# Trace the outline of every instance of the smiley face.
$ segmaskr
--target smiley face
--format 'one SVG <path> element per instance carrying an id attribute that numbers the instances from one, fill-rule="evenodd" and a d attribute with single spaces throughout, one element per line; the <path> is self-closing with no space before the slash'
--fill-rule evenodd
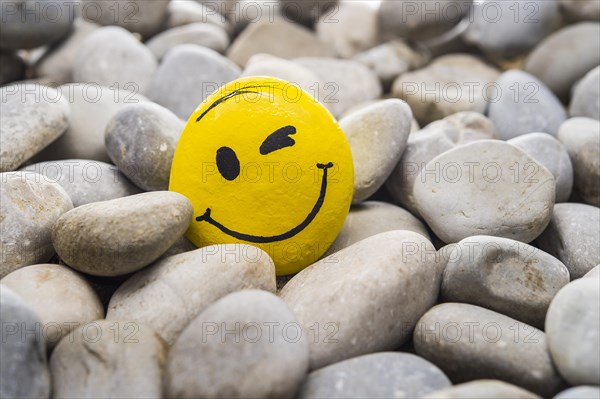
<path id="1" fill-rule="evenodd" d="M 195 217 L 187 233 L 188 238 L 198 246 L 227 243 L 247 243 L 261 248 L 274 259 L 278 275 L 295 273 L 317 260 L 327 249 L 334 240 L 342 226 L 351 202 L 353 186 L 353 169 L 350 149 L 345 137 L 333 116 L 314 98 L 294 85 L 278 79 L 261 77 L 249 77 L 230 82 L 207 98 L 190 117 L 178 143 L 171 170 L 170 189 L 188 197 L 194 206 Z"/>

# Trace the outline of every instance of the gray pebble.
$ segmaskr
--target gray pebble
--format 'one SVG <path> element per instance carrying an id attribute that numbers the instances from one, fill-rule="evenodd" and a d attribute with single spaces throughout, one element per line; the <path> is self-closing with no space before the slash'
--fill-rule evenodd
<path id="1" fill-rule="evenodd" d="M 302 381 L 308 368 L 308 344 L 293 313 L 281 300 L 271 293 L 258 290 L 242 290 L 223 297 L 206 309 L 187 326 L 172 347 L 169 354 L 166 392 L 168 397 L 189 398 L 291 398 Z"/>
<path id="2" fill-rule="evenodd" d="M 570 116 L 577 117 L 586 117 L 600 120 L 600 65 L 589 72 L 575 85 L 570 105 Z"/>
<path id="3" fill-rule="evenodd" d="M 422 358 L 409 353 L 393 352 L 380 352 L 357 357 L 333 364 L 312 372 L 308 375 L 297 396 L 298 399 L 319 398 L 338 398 L 342 399 L 357 398 L 416 398 L 450 386 L 451 382 L 437 366 Z"/>
<path id="4" fill-rule="evenodd" d="M 584 386 L 586 385 L 569 388 L 561 392 L 557 395 L 552 398 L 554 399 L 596 399 L 600 398 L 600 387 L 596 386 Z"/>
<path id="5" fill-rule="evenodd" d="M 118 276 L 138 270 L 154 261 L 168 249 L 186 230 L 191 222 L 193 214 L 192 205 L 186 197 L 174 192 L 150 192 L 81 206 L 67 213 L 57 220 L 52 229 L 52 242 L 58 254 L 65 263 L 79 271 L 98 276 Z"/>
<path id="6" fill-rule="evenodd" d="M 43 176 L 29 172 L 10 172 L 0 174 L 0 216 L 1 245 L 0 250 L 0 278 L 24 266 L 48 261 L 54 253 L 51 241 L 51 229 L 58 218 L 64 213 L 72 209 L 73 205 L 71 200 L 63 188 L 56 183 L 46 181 Z"/>
<path id="7" fill-rule="evenodd" d="M 193 23 L 166 30 L 155 36 L 146 43 L 149 49 L 159 61 L 161 60 L 170 49 L 181 44 L 193 44 L 209 48 L 223 54 L 229 45 L 229 37 L 224 29 L 216 25 L 209 23 Z"/>
<path id="8" fill-rule="evenodd" d="M 184 127 L 185 123 L 170 111 L 155 103 L 147 102 L 145 103 L 128 105 L 119 110 L 107 125 L 105 136 L 106 149 L 111 159 L 137 186 L 146 191 L 164 190 L 168 189 L 171 165 L 179 137 Z"/>
<path id="9" fill-rule="evenodd" d="M 20 57 L 17 53 L 9 51 L 0 51 L 0 64 L 2 67 L 0 70 L 0 85 L 5 85 L 12 82 L 18 81 L 23 79 L 25 75 L 26 65 L 25 61 Z"/>
<path id="10" fill-rule="evenodd" d="M 498 380 L 487 379 L 483 380 L 477 380 L 455 385 L 451 387 L 442 389 L 427 395 L 422 399 L 466 399 L 470 398 L 477 399 L 541 399 L 541 397 L 533 393 L 514 385 Z"/>

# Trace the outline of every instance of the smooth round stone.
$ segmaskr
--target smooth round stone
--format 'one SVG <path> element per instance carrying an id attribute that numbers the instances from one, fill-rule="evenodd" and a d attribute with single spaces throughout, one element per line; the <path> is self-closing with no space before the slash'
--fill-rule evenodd
<path id="1" fill-rule="evenodd" d="M 600 23 L 584 22 L 567 26 L 550 35 L 531 52 L 524 64 L 524 70 L 537 77 L 558 96 L 564 99 L 568 98 L 573 84 L 581 78 L 589 71 L 600 64 Z M 540 97 L 540 102 L 544 101 Z"/>
<path id="2" fill-rule="evenodd" d="M 310 373 L 305 380 L 297 396 L 298 399 L 319 398 L 338 398 L 342 399 L 351 398 L 416 398 L 450 386 L 451 382 L 437 366 L 424 359 L 409 353 L 393 352 L 380 352 L 357 357 L 333 364 Z"/>
<path id="3" fill-rule="evenodd" d="M 55 140 L 66 130 L 69 125 L 71 111 L 68 103 L 57 90 L 45 86 L 33 84 L 25 84 L 23 85 L 11 85 L 0 88 L 2 112 L 0 116 L 0 127 L 2 131 L 0 138 L 0 172 L 14 171 L 20 166 Z"/>
<path id="4" fill-rule="evenodd" d="M 402 74 L 394 82 L 392 88 L 392 95 L 407 101 L 419 123 L 427 124 L 455 113 L 463 111 L 472 111 L 484 114 L 489 97 L 486 93 L 496 80 L 499 74 L 497 70 L 489 66 L 475 56 L 466 54 L 450 54 L 435 59 L 432 63 L 421 69 Z"/>
<path id="5" fill-rule="evenodd" d="M 81 13 L 84 18 L 90 21 L 95 22 L 101 25 L 116 25 L 135 33 L 139 33 L 142 37 L 149 37 L 161 30 L 167 15 L 167 9 L 169 0 L 105 0 L 101 1 L 93 0 L 82 0 L 81 5 Z"/>
<path id="6" fill-rule="evenodd" d="M 561 260 L 568 268 L 572 280 L 580 278 L 593 268 L 600 263 L 600 249 L 598 245 L 600 241 L 600 232 L 597 228 L 600 224 L 600 208 L 593 206 L 575 203 L 564 203 L 555 205 L 550 223 L 541 236 L 537 238 L 537 243 L 540 248 Z"/>
<path id="7" fill-rule="evenodd" d="M 310 349 L 310 369 L 316 369 L 348 358 L 378 351 L 392 350 L 406 342 L 416 321 L 434 304 L 438 296 L 442 265 L 436 262 L 434 246 L 421 235 L 410 231 L 390 231 L 370 237 L 318 261 L 293 277 L 281 290 L 280 296 L 297 316 L 305 334 L 312 338 L 318 334 L 319 339 L 309 339 Z"/>
<path id="8" fill-rule="evenodd" d="M 584 21 L 600 21 L 600 3 L 596 0 L 558 0 L 563 14 L 568 20 L 577 22 Z"/>
<path id="9" fill-rule="evenodd" d="M 474 236 L 463 239 L 455 245 L 447 246 L 440 251 L 447 251 L 449 260 L 445 267 L 442 278 L 441 293 L 446 302 L 469 303 L 487 308 L 529 324 L 538 328 L 543 328 L 546 313 L 552 299 L 560 289 L 570 282 L 568 269 L 557 259 L 533 246 L 509 239 L 489 236 Z"/>
<path id="10" fill-rule="evenodd" d="M 189 398 L 259 398 L 270 397 L 275 398 L 292 397 L 305 376 L 308 366 L 308 348 L 307 337 L 303 336 L 296 317 L 284 303 L 272 293 L 258 290 L 243 290 L 225 296 L 206 309 L 187 326 L 170 350 L 167 367 L 166 392 L 168 397 Z"/>
<path id="11" fill-rule="evenodd" d="M 503 398 L 506 399 L 541 399 L 541 397 L 533 393 L 514 385 L 499 380 L 488 379 L 484 380 L 477 380 L 456 385 L 433 392 L 423 397 L 423 399 L 497 399 Z"/>
<path id="12" fill-rule="evenodd" d="M 106 87 L 91 83 L 75 83 L 60 86 L 56 88 L 69 103 L 71 111 L 70 123 L 68 129 L 60 137 L 34 158 L 35 162 L 62 159 L 88 159 L 106 162 L 110 162 L 104 143 L 104 131 L 109 121 L 120 108 L 128 104 L 135 104 L 147 100 L 144 96 L 129 91 Z"/>
<path id="13" fill-rule="evenodd" d="M 550 171 L 554 177 L 556 185 L 556 191 L 555 202 L 567 202 L 571 194 L 573 183 L 573 167 L 568 153 L 565 147 L 554 137 L 546 133 L 528 133 L 509 140 L 507 142 L 520 148 Z"/>
<path id="14" fill-rule="evenodd" d="M 169 29 L 180 26 L 196 23 L 209 23 L 220 27 L 229 32 L 231 31 L 231 27 L 226 18 L 214 9 L 206 5 L 194 1 L 182 0 L 170 0 L 167 9 L 167 19 L 164 28 Z"/>
<path id="15" fill-rule="evenodd" d="M 73 68 L 82 42 L 93 32 L 101 26 L 87 21 L 81 18 L 77 18 L 74 22 L 72 32 L 62 41 L 56 45 L 48 48 L 32 67 L 35 76 L 48 77 L 58 84 L 64 84 L 73 81 Z"/>
<path id="16" fill-rule="evenodd" d="M 136 271 L 155 260 L 183 235 L 192 220 L 193 210 L 190 201 L 179 193 L 161 191 L 140 194 L 81 206 L 67 213 L 57 220 L 52 229 L 52 242 L 58 254 L 64 262 L 78 271 L 99 276 L 117 276 Z"/>
<path id="17" fill-rule="evenodd" d="M 600 397 L 600 387 L 596 386 L 577 386 L 564 390 L 557 395 L 552 399 L 596 399 Z"/>
<path id="18" fill-rule="evenodd" d="M 502 314 L 473 305 L 458 303 L 445 303 L 434 307 L 421 318 L 415 327 L 413 341 L 417 354 L 439 366 L 453 382 L 458 383 L 479 379 L 496 378 L 523 388 L 545 397 L 550 396 L 558 391 L 564 384 L 555 370 L 547 348 L 547 341 L 544 332 Z"/>
<path id="19" fill-rule="evenodd" d="M 518 70 L 508 70 L 499 77 L 490 96 L 496 100 L 491 102 L 487 111 L 489 117 L 495 125 L 498 132 L 498 138 L 505 140 L 511 139 L 521 135 L 533 132 L 544 132 L 556 136 L 560 126 L 567 118 L 566 111 L 556 96 L 537 78 L 525 72 Z"/>
<path id="20" fill-rule="evenodd" d="M 600 264 L 599 264 L 584 275 L 583 277 L 599 277 L 600 275 Z"/>
<path id="21" fill-rule="evenodd" d="M 160 398 L 162 394 L 163 368 L 168 349 L 163 340 L 149 327 L 127 320 L 112 321 L 100 320 L 83 325 L 73 332 L 70 337 L 62 340 L 52 353 L 50 363 L 53 387 L 53 396 L 59 398 L 96 398 L 101 397 L 124 398 Z"/>
<path id="22" fill-rule="evenodd" d="M 1 234 L 0 249 L 0 278 L 24 266 L 48 261 L 54 254 L 51 239 L 51 229 L 58 218 L 64 213 L 72 209 L 73 205 L 68 195 L 62 187 L 56 183 L 46 181 L 43 176 L 34 173 L 24 172 L 10 172 L 0 174 L 0 230 Z"/>
<path id="23" fill-rule="evenodd" d="M 362 240 L 383 232 L 395 230 L 406 230 L 418 233 L 429 240 L 430 238 L 426 226 L 409 212 L 397 206 L 385 202 L 373 201 L 366 201 L 352 207 L 348 215 L 340 232 L 326 254 L 329 255 L 352 245 Z"/>
<path id="24" fill-rule="evenodd" d="M 315 26 L 317 36 L 325 43 L 334 50 L 337 55 L 343 58 L 349 58 L 378 44 L 379 37 L 377 8 L 373 7 L 367 3 L 357 2 L 341 2 L 335 9 L 335 13 L 330 15 L 326 14 L 322 16 Z"/>
<path id="25" fill-rule="evenodd" d="M 299 57 L 330 57 L 335 55 L 334 51 L 317 37 L 312 31 L 279 17 L 275 17 L 271 20 L 258 22 L 249 25 L 233 42 L 227 51 L 227 56 L 238 65 L 244 66 L 253 55 L 260 53 L 267 53 L 281 58 L 288 59 Z"/>
<path id="26" fill-rule="evenodd" d="M 186 120 L 200 103 L 210 94 L 225 83 L 236 79 L 240 73 L 239 68 L 229 60 L 213 50 L 196 45 L 184 44 L 175 47 L 166 54 L 153 78 L 147 94 L 150 99 L 170 110 L 181 119 Z"/>
<path id="27" fill-rule="evenodd" d="M 600 122 L 596 120 L 588 118 L 571 118 L 563 123 L 560 127 L 559 131 L 558 138 L 567 150 L 573 166 L 574 178 L 574 191 L 584 202 L 595 206 L 600 207 L 600 187 L 598 184 L 600 177 Z"/>
<path id="28" fill-rule="evenodd" d="M 55 42 L 68 35 L 75 16 L 75 2 L 58 2 L 51 0 L 0 0 L 0 6 L 2 23 L 0 27 L 0 49 L 30 49 Z"/>
<path id="29" fill-rule="evenodd" d="M 269 256 L 261 250 L 253 246 L 238 244 L 226 244 L 206 247 L 172 256 L 158 261 L 149 267 L 136 273 L 117 289 L 110 301 L 107 313 L 107 320 L 127 319 L 153 326 L 156 331 L 169 345 L 173 344 L 180 333 L 196 316 L 218 299 L 230 293 L 247 288 L 252 288 L 275 292 L 275 267 Z"/>
<path id="30" fill-rule="evenodd" d="M 111 26 L 97 29 L 86 37 L 81 43 L 74 62 L 73 71 L 73 77 L 75 82 L 87 82 L 109 87 L 127 90 L 137 93 L 145 93 L 152 77 L 157 68 L 157 62 L 152 52 L 132 34 L 123 28 Z"/>
<path id="31" fill-rule="evenodd" d="M 487 117 L 475 112 L 461 112 L 449 116 L 441 120 L 431 123 L 424 128 L 409 135 L 406 148 L 400 160 L 386 182 L 386 187 L 394 200 L 415 215 L 419 216 L 416 201 L 413 195 L 414 182 L 419 178 L 421 170 L 427 163 L 440 154 L 458 145 L 481 139 L 495 139 L 496 132 L 492 122 Z"/>
<path id="32" fill-rule="evenodd" d="M 570 105 L 570 116 L 577 117 L 586 117 L 600 120 L 600 65 L 589 72 L 575 85 Z"/>
<path id="33" fill-rule="evenodd" d="M 600 380 L 600 359 L 597 355 L 600 351 L 600 286 L 598 278 L 584 278 L 572 282 L 563 288 L 555 297 L 549 307 L 545 327 L 548 338 L 549 351 L 560 374 L 572 385 L 596 385 Z"/>
<path id="34" fill-rule="evenodd" d="M 26 69 L 26 63 L 17 53 L 9 51 L 0 51 L 0 64 L 2 67 L 0 70 L 0 85 L 5 85 L 9 83 L 21 80 L 24 78 Z"/>
<path id="35" fill-rule="evenodd" d="M 281 13 L 288 19 L 311 27 L 319 18 L 324 18 L 328 17 L 334 21 L 336 20 L 335 16 L 339 7 L 339 1 L 337 0 L 326 1 L 318 0 L 304 0 L 300 1 L 294 0 L 280 0 L 281 8 Z"/>
<path id="36" fill-rule="evenodd" d="M 417 2 L 406 0 L 399 0 L 397 1 L 383 1 L 379 9 L 379 16 L 380 32 L 387 35 L 404 37 L 411 39 L 424 39 L 436 37 L 450 30 L 461 21 L 463 17 L 467 14 L 471 5 L 471 0 L 462 1 L 456 0 L 449 0 L 441 2 L 437 2 L 433 0 L 425 0 Z"/>
<path id="37" fill-rule="evenodd" d="M 558 3 L 554 1 L 538 0 L 517 0 L 510 2 L 503 1 L 492 3 L 476 3 L 471 11 L 470 24 L 462 36 L 466 41 L 477 46 L 484 52 L 495 56 L 506 57 L 513 57 L 524 53 L 532 49 L 545 37 L 552 32 L 560 17 Z"/>
<path id="38" fill-rule="evenodd" d="M 166 30 L 155 36 L 146 43 L 149 49 L 159 61 L 161 60 L 169 50 L 178 45 L 183 44 L 192 44 L 209 48 L 223 54 L 229 45 L 229 37 L 226 31 L 222 28 L 216 25 L 209 23 L 193 23 L 177 27 Z"/>
<path id="39" fill-rule="evenodd" d="M 53 347 L 64 337 L 77 327 L 91 321 L 104 318 L 104 309 L 96 293 L 86 280 L 68 267 L 54 264 L 39 264 L 25 267 L 12 272 L 0 280 L 0 284 L 10 288 L 24 300 L 27 304 L 41 319 L 44 324 L 44 333 L 48 347 Z"/>
<path id="40" fill-rule="evenodd" d="M 67 193 L 76 207 L 90 203 L 119 198 L 139 193 L 141 191 L 127 179 L 114 165 L 98 161 L 77 159 L 50 161 L 33 164 L 21 169 L 22 171 L 33 172 L 43 175 L 46 181 L 58 183 Z"/>
<path id="41" fill-rule="evenodd" d="M 0 355 L 3 365 L 0 369 L 0 397 L 5 398 L 49 398 L 51 389 L 50 382 L 50 375 L 47 364 L 46 345 L 41 329 L 42 322 L 35 312 L 16 294 L 10 288 L 0 285 L 0 304 L 2 311 L 0 315 L 0 322 L 2 326 L 2 339 L 0 343 Z"/>
<path id="42" fill-rule="evenodd" d="M 555 195 L 554 177 L 546 168 L 518 148 L 502 141 L 482 140 L 459 146 L 445 152 L 430 161 L 421 171 L 420 177 L 415 180 L 413 194 L 419 212 L 436 235 L 445 243 L 457 242 L 467 237 L 480 234 L 508 238 L 528 243 L 541 234 L 550 221 Z"/>
<path id="43" fill-rule="evenodd" d="M 154 103 L 147 102 L 139 104 L 134 104 L 121 108 L 108 124 L 106 129 L 105 138 L 106 148 L 110 158 L 126 176 L 139 187 L 146 191 L 167 190 L 168 186 L 172 160 L 179 137 L 184 127 L 184 122 L 166 108 Z"/>
<path id="44" fill-rule="evenodd" d="M 334 116 L 339 117 L 350 108 L 360 103 L 377 99 L 382 95 L 382 87 L 375 73 L 360 63 L 352 60 L 346 60 L 331 58 L 306 57 L 297 59 L 295 61 L 312 71 L 318 78 L 317 86 L 321 96 L 317 99 L 327 107 Z M 309 92 L 314 95 L 314 90 Z"/>
<path id="45" fill-rule="evenodd" d="M 396 99 L 388 99 L 363 108 L 341 119 L 339 123 L 351 147 L 354 166 L 354 186 L 353 203 L 360 203 L 373 195 L 384 183 L 398 162 L 406 146 L 412 123 L 412 113 L 410 107 L 403 101 Z"/>

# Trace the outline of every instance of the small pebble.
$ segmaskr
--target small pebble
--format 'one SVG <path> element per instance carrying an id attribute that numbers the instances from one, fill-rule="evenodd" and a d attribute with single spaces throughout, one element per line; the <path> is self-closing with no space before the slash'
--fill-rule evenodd
<path id="1" fill-rule="evenodd" d="M 222 28 L 214 24 L 208 23 L 193 23 L 166 30 L 150 39 L 146 44 L 148 48 L 158 60 L 161 60 L 169 50 L 178 45 L 183 44 L 193 44 L 209 48 L 223 54 L 229 45 L 229 38 L 226 31 Z"/>
<path id="2" fill-rule="evenodd" d="M 600 120 L 600 65 L 589 72 L 575 85 L 570 105 L 570 116 L 577 117 L 586 117 Z"/>
<path id="3" fill-rule="evenodd" d="M 498 380 L 487 379 L 485 380 L 477 380 L 456 385 L 433 392 L 423 397 L 423 399 L 496 399 L 502 398 L 509 399 L 541 399 L 541 397 L 533 393 L 523 389 L 515 385 Z"/>

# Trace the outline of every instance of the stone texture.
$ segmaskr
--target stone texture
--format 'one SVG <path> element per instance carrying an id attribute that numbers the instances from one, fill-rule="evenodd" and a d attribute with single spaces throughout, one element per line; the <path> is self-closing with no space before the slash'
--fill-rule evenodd
<path id="1" fill-rule="evenodd" d="M 570 116 L 577 117 L 586 117 L 600 120 L 600 65 L 589 72 L 575 85 L 570 105 Z"/>
<path id="2" fill-rule="evenodd" d="M 116 25 L 135 33 L 139 33 L 142 37 L 149 37 L 161 30 L 167 15 L 167 9 L 169 0 L 154 0 L 150 1 L 142 0 L 105 0 L 101 1 L 93 0 L 82 0 L 81 5 L 81 13 L 84 18 L 102 25 Z"/>
<path id="3" fill-rule="evenodd" d="M 533 393 L 511 384 L 498 380 L 486 379 L 488 380 L 477 380 L 456 385 L 436 391 L 423 397 L 423 399 L 541 399 L 541 397 Z"/>
<path id="4" fill-rule="evenodd" d="M 183 44 L 192 44 L 209 48 L 223 54 L 229 45 L 229 38 L 226 31 L 222 28 L 214 24 L 208 23 L 193 23 L 166 30 L 150 39 L 146 44 L 150 50 L 158 60 L 161 60 L 169 50 L 178 45 Z"/>

